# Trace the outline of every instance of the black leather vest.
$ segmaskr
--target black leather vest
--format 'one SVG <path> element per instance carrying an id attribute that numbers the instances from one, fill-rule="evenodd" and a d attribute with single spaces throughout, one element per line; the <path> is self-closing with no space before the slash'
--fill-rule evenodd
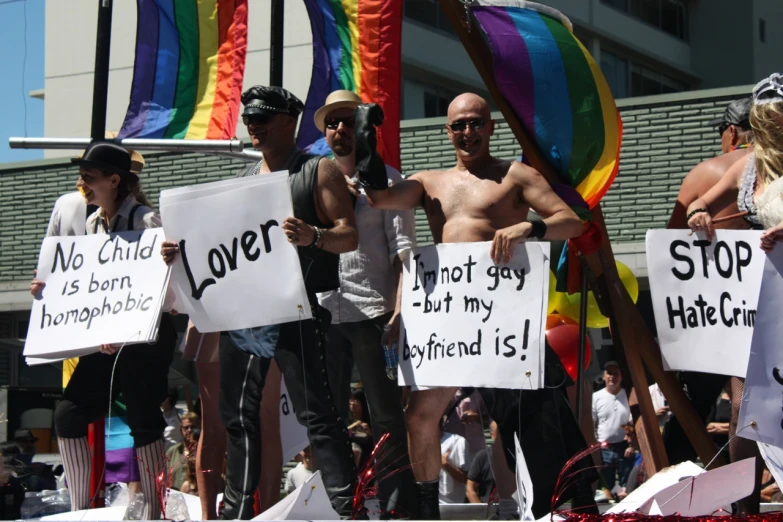
<path id="1" fill-rule="evenodd" d="M 294 216 L 313 226 L 325 229 L 332 228 L 332 223 L 324 223 L 319 220 L 314 195 L 317 183 L 318 163 L 324 157 L 309 154 L 301 153 L 289 167 L 289 185 L 293 202 Z M 339 289 L 339 255 L 314 247 L 297 247 L 300 264 L 306 287 L 307 293 L 315 293 Z M 259 163 L 248 168 L 239 174 L 240 178 L 258 173 Z"/>

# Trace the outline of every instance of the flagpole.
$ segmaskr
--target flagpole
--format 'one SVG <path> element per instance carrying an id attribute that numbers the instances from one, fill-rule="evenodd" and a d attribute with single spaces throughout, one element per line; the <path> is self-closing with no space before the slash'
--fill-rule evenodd
<path id="1" fill-rule="evenodd" d="M 110 54 L 112 16 L 112 0 L 100 0 L 98 16 L 93 91 L 92 119 L 91 124 L 91 140 L 103 140 L 105 136 L 108 90 Z"/>
<path id="2" fill-rule="evenodd" d="M 270 58 L 270 86 L 283 87 L 283 55 L 284 33 L 284 0 L 272 0 L 271 5 Z"/>

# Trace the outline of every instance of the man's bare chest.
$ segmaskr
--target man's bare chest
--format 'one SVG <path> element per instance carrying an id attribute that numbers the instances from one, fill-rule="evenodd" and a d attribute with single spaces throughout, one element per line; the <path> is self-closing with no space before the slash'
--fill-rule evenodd
<path id="1" fill-rule="evenodd" d="M 437 184 L 428 194 L 442 211 L 445 217 L 462 215 L 491 217 L 496 214 L 513 211 L 522 203 L 517 188 L 507 181 L 481 180 L 471 180 L 465 181 L 456 179 Z"/>

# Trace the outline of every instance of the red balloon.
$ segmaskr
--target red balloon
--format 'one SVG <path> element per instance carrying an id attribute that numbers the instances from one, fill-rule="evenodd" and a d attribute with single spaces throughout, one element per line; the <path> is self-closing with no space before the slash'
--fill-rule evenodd
<path id="1" fill-rule="evenodd" d="M 557 354 L 566 371 L 574 381 L 577 377 L 577 372 L 579 352 L 579 326 L 572 324 L 562 324 L 546 330 L 546 338 L 550 346 Z M 588 337 L 585 338 L 585 352 L 584 369 L 587 369 L 591 358 L 591 345 Z"/>
<path id="2" fill-rule="evenodd" d="M 557 326 L 562 325 L 568 324 L 577 325 L 578 323 L 572 319 L 568 317 L 558 313 L 552 313 L 547 316 L 546 321 L 546 330 L 549 330 Z"/>

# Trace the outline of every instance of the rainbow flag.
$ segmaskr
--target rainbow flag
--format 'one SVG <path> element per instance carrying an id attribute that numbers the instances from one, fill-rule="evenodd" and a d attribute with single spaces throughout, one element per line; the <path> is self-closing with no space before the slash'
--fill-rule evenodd
<path id="1" fill-rule="evenodd" d="M 366 102 L 379 103 L 384 110 L 385 119 L 378 136 L 378 149 L 386 163 L 400 169 L 399 127 L 401 91 L 401 60 L 402 0 L 304 0 L 310 19 L 313 38 L 313 64 L 311 81 L 297 143 L 303 148 L 315 144 L 311 151 L 323 151 L 323 142 L 317 143 L 323 136 L 315 126 L 313 120 L 315 111 L 321 107 L 330 92 L 343 89 L 355 92 Z"/>
<path id="2" fill-rule="evenodd" d="M 136 51 L 130 102 L 119 138 L 228 139 L 234 136 L 238 119 L 247 45 L 247 0 L 137 0 L 138 12 Z"/>
<path id="3" fill-rule="evenodd" d="M 552 167 L 558 172 L 564 182 L 576 189 L 592 210 L 606 193 L 617 174 L 622 133 L 622 123 L 611 92 L 599 66 L 573 33 L 570 21 L 557 10 L 533 2 L 513 0 L 479 0 L 470 8 L 479 29 L 483 34 L 492 55 L 494 77 L 500 91 Z"/>

